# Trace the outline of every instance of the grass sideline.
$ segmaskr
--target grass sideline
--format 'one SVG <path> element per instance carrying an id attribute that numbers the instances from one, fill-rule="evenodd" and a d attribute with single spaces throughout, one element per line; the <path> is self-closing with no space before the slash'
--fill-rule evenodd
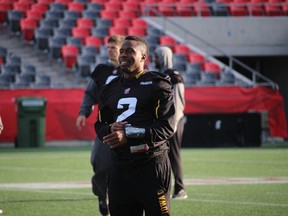
<path id="1" fill-rule="evenodd" d="M 260 148 L 232 148 L 196 149 L 188 148 L 182 149 L 182 156 L 186 189 L 190 198 L 186 200 L 171 200 L 172 216 L 261 216 L 265 215 L 274 216 L 280 216 L 287 215 L 288 209 L 288 143 L 266 143 Z M 53 147 L 19 149 L 11 148 L 0 148 L 0 207 L 3 211 L 2 216 L 86 216 L 99 215 L 97 202 L 91 191 L 90 184 L 90 179 L 92 175 L 92 170 L 89 163 L 91 146 Z"/>

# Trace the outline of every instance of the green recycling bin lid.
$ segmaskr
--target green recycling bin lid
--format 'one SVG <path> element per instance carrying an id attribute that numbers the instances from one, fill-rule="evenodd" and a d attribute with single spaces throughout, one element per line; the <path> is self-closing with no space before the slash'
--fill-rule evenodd
<path id="1" fill-rule="evenodd" d="M 18 111 L 39 111 L 42 110 L 43 112 L 46 104 L 46 98 L 38 97 L 30 97 L 24 96 L 26 97 L 19 97 L 16 99 L 18 106 L 21 109 Z"/>
<path id="2" fill-rule="evenodd" d="M 40 97 L 22 96 L 24 97 L 19 97 L 16 99 L 19 104 L 20 102 L 22 106 L 44 106 L 46 102 L 46 98 Z"/>
<path id="3" fill-rule="evenodd" d="M 29 107 L 33 106 L 31 107 L 36 106 L 44 106 L 45 102 L 45 100 L 41 100 L 37 99 L 39 100 L 32 99 L 34 100 L 28 99 L 20 101 L 22 102 L 22 106 L 29 106 Z"/>

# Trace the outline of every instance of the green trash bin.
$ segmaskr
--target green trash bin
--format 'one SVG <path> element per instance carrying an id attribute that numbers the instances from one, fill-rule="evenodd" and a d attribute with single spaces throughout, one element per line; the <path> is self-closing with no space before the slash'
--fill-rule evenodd
<path id="1" fill-rule="evenodd" d="M 16 99 L 17 107 L 17 113 L 18 133 L 16 139 L 15 147 L 23 148 L 34 147 L 39 147 L 44 146 L 45 142 L 45 134 L 46 126 L 45 128 L 46 118 L 46 99 L 41 97 L 19 97 Z"/>

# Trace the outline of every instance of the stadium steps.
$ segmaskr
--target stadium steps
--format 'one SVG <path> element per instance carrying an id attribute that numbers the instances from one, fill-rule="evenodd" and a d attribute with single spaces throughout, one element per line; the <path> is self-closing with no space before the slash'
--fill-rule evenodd
<path id="1" fill-rule="evenodd" d="M 11 33 L 4 24 L 0 28 L 0 46 L 7 48 L 9 54 L 14 54 L 20 57 L 23 64 L 30 64 L 36 67 L 37 75 L 47 75 L 51 77 L 51 87 L 84 87 L 87 83 L 87 79 L 81 77 L 75 73 L 72 69 L 66 68 L 63 62 L 48 58 L 48 54 L 35 48 L 33 44 L 29 42 L 25 42 L 22 38 L 20 34 Z"/>

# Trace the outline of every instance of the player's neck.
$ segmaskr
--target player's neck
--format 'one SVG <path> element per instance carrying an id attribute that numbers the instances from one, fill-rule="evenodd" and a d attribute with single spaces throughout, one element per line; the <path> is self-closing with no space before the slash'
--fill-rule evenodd
<path id="1" fill-rule="evenodd" d="M 145 71 L 144 69 L 141 70 L 137 69 L 139 70 L 135 70 L 129 73 L 125 72 L 127 73 L 123 73 L 125 79 L 129 79 L 135 77 L 135 78 L 139 78 Z"/>

